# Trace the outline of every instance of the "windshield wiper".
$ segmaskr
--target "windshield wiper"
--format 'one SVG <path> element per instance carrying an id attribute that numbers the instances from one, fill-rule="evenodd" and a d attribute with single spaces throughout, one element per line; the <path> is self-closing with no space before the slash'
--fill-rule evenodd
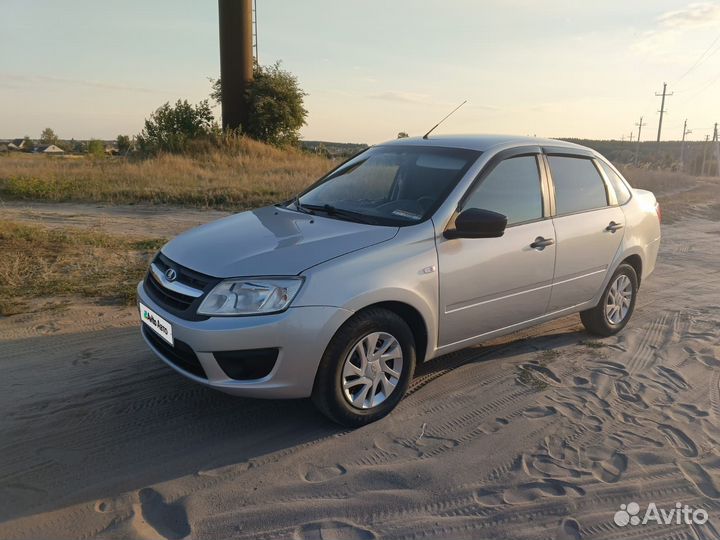
<path id="1" fill-rule="evenodd" d="M 307 214 L 312 214 L 313 212 L 300 202 L 300 199 L 299 195 L 295 195 L 293 202 L 295 209 L 299 212 Z"/>
<path id="2" fill-rule="evenodd" d="M 301 207 L 311 211 L 320 211 L 325 213 L 329 216 L 334 216 L 351 221 L 368 224 L 377 224 L 377 221 L 370 217 L 359 212 L 338 208 L 328 204 L 320 205 L 305 204 Z"/>

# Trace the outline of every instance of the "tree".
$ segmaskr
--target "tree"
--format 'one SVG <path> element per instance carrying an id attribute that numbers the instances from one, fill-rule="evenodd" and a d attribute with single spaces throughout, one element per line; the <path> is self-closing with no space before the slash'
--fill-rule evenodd
<path id="1" fill-rule="evenodd" d="M 87 152 L 90 157 L 96 158 L 100 158 L 104 157 L 105 151 L 105 146 L 103 142 L 99 140 L 95 139 L 90 139 L 87 144 Z"/>
<path id="2" fill-rule="evenodd" d="M 40 138 L 40 143 L 44 145 L 51 145 L 57 144 L 59 139 L 52 128 L 46 127 L 42 132 Z"/>
<path id="3" fill-rule="evenodd" d="M 23 150 L 27 152 L 31 152 L 34 148 L 35 145 L 33 141 L 26 135 L 23 140 L 22 147 Z"/>
<path id="4" fill-rule="evenodd" d="M 204 100 L 196 105 L 192 105 L 186 100 L 179 100 L 173 105 L 166 103 L 156 110 L 145 122 L 144 130 L 136 137 L 138 146 L 143 153 L 150 154 L 161 152 L 181 153 L 187 150 L 190 142 L 210 137 L 217 129 L 208 100 Z"/>
<path id="5" fill-rule="evenodd" d="M 72 152 L 76 153 L 77 154 L 83 154 L 87 152 L 87 146 L 85 142 L 81 141 L 75 141 L 74 138 L 71 142 L 72 144 L 71 148 Z"/>
<path id="6" fill-rule="evenodd" d="M 296 77 L 288 71 L 282 69 L 279 61 L 271 66 L 255 66 L 253 79 L 246 91 L 246 97 L 249 109 L 249 119 L 247 125 L 242 127 L 243 133 L 257 140 L 277 145 L 298 144 L 300 127 L 306 124 L 305 120 L 308 112 L 304 107 L 304 97 L 308 95 L 300 88 Z M 211 98 L 220 104 L 221 96 L 221 79 L 212 81 Z"/>
<path id="7" fill-rule="evenodd" d="M 131 139 L 128 135 L 117 135 L 116 143 L 118 148 L 118 152 L 122 155 L 126 155 L 130 150 L 132 144 Z"/>

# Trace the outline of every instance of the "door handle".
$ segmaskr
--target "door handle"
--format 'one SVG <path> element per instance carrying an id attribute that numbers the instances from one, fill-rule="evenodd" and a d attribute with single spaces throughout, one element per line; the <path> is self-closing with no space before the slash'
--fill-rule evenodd
<path id="1" fill-rule="evenodd" d="M 605 229 L 605 230 L 613 233 L 622 228 L 623 228 L 623 224 L 614 222 L 615 221 L 611 221 Z"/>
<path id="2" fill-rule="evenodd" d="M 539 250 L 543 250 L 546 247 L 554 244 L 554 240 L 551 238 L 546 239 L 540 236 L 539 236 L 530 245 L 531 248 Z"/>

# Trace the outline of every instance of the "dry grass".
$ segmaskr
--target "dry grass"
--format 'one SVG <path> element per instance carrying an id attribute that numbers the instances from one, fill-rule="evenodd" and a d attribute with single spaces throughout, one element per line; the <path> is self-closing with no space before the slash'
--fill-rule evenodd
<path id="1" fill-rule="evenodd" d="M 0 221 L 0 315 L 9 315 L 25 311 L 27 299 L 36 298 L 54 300 L 63 296 L 79 296 L 114 302 L 133 303 L 135 299 L 135 287 L 146 271 L 151 256 L 164 243 L 165 239 L 134 239 L 75 229 L 58 230 L 37 226 L 23 225 L 8 221 Z"/>
<path id="2" fill-rule="evenodd" d="M 51 158 L 47 156 L 12 153 L 0 158 L 0 196 L 4 199 L 124 203 L 142 202 L 228 209 L 241 209 L 261 206 L 287 199 L 332 168 L 333 164 L 330 160 L 291 149 L 282 150 L 243 137 L 229 147 L 195 156 L 163 155 L 148 160 L 128 160 L 123 157 L 97 160 Z"/>
<path id="3" fill-rule="evenodd" d="M 624 175 L 633 187 L 649 190 L 661 195 L 670 192 L 675 192 L 698 186 L 699 178 L 679 172 L 638 168 L 630 166 L 626 166 L 622 171 Z"/>
<path id="4" fill-rule="evenodd" d="M 720 220 L 720 179 L 709 177 L 696 177 L 677 172 L 657 170 L 649 170 L 631 167 L 626 167 L 621 171 L 633 187 L 650 190 L 655 194 L 661 206 L 663 213 L 663 221 L 668 224 L 685 217 L 700 217 L 713 220 Z"/>

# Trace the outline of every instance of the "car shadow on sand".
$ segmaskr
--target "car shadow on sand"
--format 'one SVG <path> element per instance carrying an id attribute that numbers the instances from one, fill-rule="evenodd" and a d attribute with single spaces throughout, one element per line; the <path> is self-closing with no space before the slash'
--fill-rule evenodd
<path id="1" fill-rule="evenodd" d="M 229 396 L 189 381 L 162 364 L 145 346 L 136 328 L 118 328 L 89 333 L 41 337 L 0 343 L 0 357 L 5 358 L 6 390 L 0 399 L 4 413 L 0 421 L 0 456 L 0 521 L 54 510 L 78 503 L 112 497 L 186 475 L 212 475 L 212 470 L 233 465 L 248 466 L 262 459 L 278 459 L 335 436 L 350 432 L 321 417 L 309 400 L 256 400 Z M 546 334 L 531 336 L 516 334 L 491 343 L 450 354 L 418 366 L 410 391 L 415 392 L 442 375 L 467 364 L 508 358 L 530 350 L 552 349 L 579 342 L 585 336 L 571 328 L 550 328 Z"/>

